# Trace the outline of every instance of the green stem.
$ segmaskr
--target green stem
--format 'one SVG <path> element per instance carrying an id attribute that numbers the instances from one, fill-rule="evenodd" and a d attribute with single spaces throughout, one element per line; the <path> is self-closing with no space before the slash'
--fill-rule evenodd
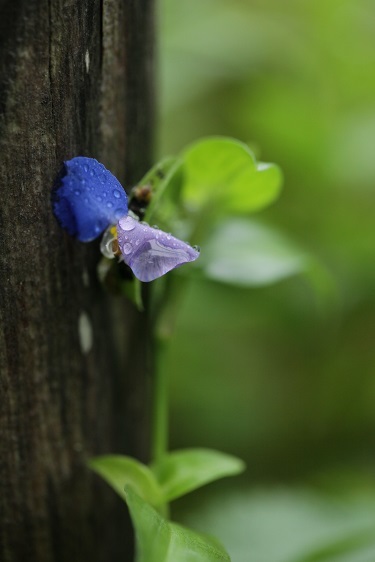
<path id="1" fill-rule="evenodd" d="M 168 399 L 169 395 L 168 380 L 165 364 L 165 360 L 168 349 L 169 342 L 174 332 L 178 310 L 179 312 L 181 298 L 184 292 L 186 281 L 184 277 L 171 276 L 164 288 L 164 293 L 161 298 L 163 305 L 159 311 L 155 311 L 157 316 L 153 319 L 155 350 L 155 372 L 153 392 L 152 433 L 152 462 L 156 463 L 164 456 L 168 449 L 169 427 L 169 414 Z"/>
<path id="2" fill-rule="evenodd" d="M 174 331 L 177 315 L 188 279 L 183 276 L 179 277 L 171 275 L 167 280 L 164 286 L 164 289 L 156 304 L 156 308 L 151 312 L 151 321 L 154 329 L 155 347 L 155 372 L 153 392 L 152 423 L 152 441 L 151 445 L 152 449 L 152 462 L 157 463 L 167 453 L 169 435 L 168 380 L 165 367 L 165 356 L 169 341 Z M 202 214 L 193 234 L 196 235 L 204 226 L 203 214 Z"/>

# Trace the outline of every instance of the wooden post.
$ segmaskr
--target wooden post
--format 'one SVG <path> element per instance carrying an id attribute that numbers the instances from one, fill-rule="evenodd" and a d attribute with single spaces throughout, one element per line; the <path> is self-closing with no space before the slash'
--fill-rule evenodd
<path id="1" fill-rule="evenodd" d="M 125 506 L 101 480 L 87 469 L 85 462 L 93 455 L 112 452 L 134 455 L 144 460 L 148 455 L 149 417 L 149 377 L 148 328 L 146 320 L 125 299 L 107 293 L 97 280 L 96 267 L 99 257 L 98 242 L 83 244 L 72 239 L 58 227 L 51 211 L 50 196 L 52 183 L 64 160 L 80 154 L 98 158 L 129 188 L 151 165 L 153 0 L 14 0 L 0 5 L 0 410 L 0 561 L 5 562 L 127 562 L 132 560 L 132 534 Z"/>

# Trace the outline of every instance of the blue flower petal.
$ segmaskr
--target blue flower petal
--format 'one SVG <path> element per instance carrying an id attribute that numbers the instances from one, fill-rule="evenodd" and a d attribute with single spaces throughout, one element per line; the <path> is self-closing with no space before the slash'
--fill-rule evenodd
<path id="1" fill-rule="evenodd" d="M 81 241 L 88 242 L 98 237 L 109 225 L 117 223 L 120 218 L 127 214 L 128 210 L 127 203 L 127 196 L 123 188 L 116 178 L 101 164 L 93 158 L 81 157 L 76 157 L 64 163 L 64 168 L 52 197 L 54 215 L 62 227 L 67 230 L 69 234 L 75 236 Z"/>
<path id="2" fill-rule="evenodd" d="M 180 240 L 167 233 L 143 223 L 139 222 L 130 216 L 127 216 L 120 219 L 117 225 L 118 243 L 121 252 L 125 263 L 131 268 L 135 276 L 142 282 L 150 282 L 160 277 L 170 271 L 186 263 L 194 261 L 199 257 L 199 250 Z"/>

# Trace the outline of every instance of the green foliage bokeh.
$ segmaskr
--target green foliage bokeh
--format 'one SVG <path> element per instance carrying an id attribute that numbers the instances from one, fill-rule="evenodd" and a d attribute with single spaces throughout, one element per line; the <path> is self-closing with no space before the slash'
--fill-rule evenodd
<path id="1" fill-rule="evenodd" d="M 374 145 L 375 117 L 375 44 L 373 37 L 375 6 L 370 0 L 266 0 L 162 0 L 159 13 L 160 36 L 161 106 L 158 134 L 160 155 L 173 154 L 203 135 L 228 135 L 249 144 L 259 160 L 278 162 L 286 178 L 283 193 L 277 203 L 257 215 L 255 220 L 283 233 L 320 261 L 331 276 L 329 294 L 321 295 L 319 273 L 311 278 L 296 276 L 263 288 L 240 288 L 198 278 L 191 283 L 179 317 L 176 335 L 166 362 L 172 390 L 172 443 L 175 447 L 212 446 L 243 457 L 248 465 L 246 486 L 270 485 L 264 500 L 269 507 L 273 485 L 289 486 L 284 496 L 286 513 L 314 512 L 305 522 L 315 540 L 305 541 L 306 557 L 347 532 L 349 524 L 333 526 L 332 532 L 321 538 L 314 503 L 330 501 L 306 495 L 300 505 L 295 485 L 314 483 L 316 495 L 332 489 L 341 497 L 364 488 L 369 499 L 374 497 L 375 483 L 370 475 L 374 465 L 373 438 L 375 427 L 375 262 L 375 168 Z M 291 561 L 280 547 L 266 562 Z M 182 520 L 202 509 L 193 504 L 180 510 Z M 353 535 L 363 530 L 353 514 Z M 261 560 L 262 546 L 250 542 L 248 548 L 259 546 L 255 560 Z M 226 539 L 237 545 L 235 528 Z M 244 497 L 233 511 L 243 512 Z M 317 554 L 312 560 L 337 560 Z M 282 503 L 278 494 L 274 500 L 282 513 Z M 362 560 L 351 553 L 345 560 Z M 270 530 L 277 527 L 270 516 Z"/>

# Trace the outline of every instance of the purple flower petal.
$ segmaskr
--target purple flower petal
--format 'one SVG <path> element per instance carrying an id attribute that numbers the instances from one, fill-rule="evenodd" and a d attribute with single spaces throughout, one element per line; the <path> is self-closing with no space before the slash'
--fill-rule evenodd
<path id="1" fill-rule="evenodd" d="M 97 238 L 110 224 L 116 224 L 121 217 L 127 214 L 127 197 L 123 188 L 116 178 L 101 164 L 93 158 L 81 157 L 76 157 L 64 163 L 64 169 L 59 179 L 59 184 L 52 195 L 53 209 L 55 216 L 63 228 L 67 230 L 69 234 L 75 236 L 84 243 Z"/>
<path id="2" fill-rule="evenodd" d="M 183 264 L 196 260 L 199 255 L 199 251 L 169 234 L 138 221 L 129 216 L 126 216 L 119 220 L 117 225 L 118 243 L 125 262 L 132 270 L 135 276 L 140 280 L 144 282 L 149 282 L 163 275 L 169 271 Z"/>

